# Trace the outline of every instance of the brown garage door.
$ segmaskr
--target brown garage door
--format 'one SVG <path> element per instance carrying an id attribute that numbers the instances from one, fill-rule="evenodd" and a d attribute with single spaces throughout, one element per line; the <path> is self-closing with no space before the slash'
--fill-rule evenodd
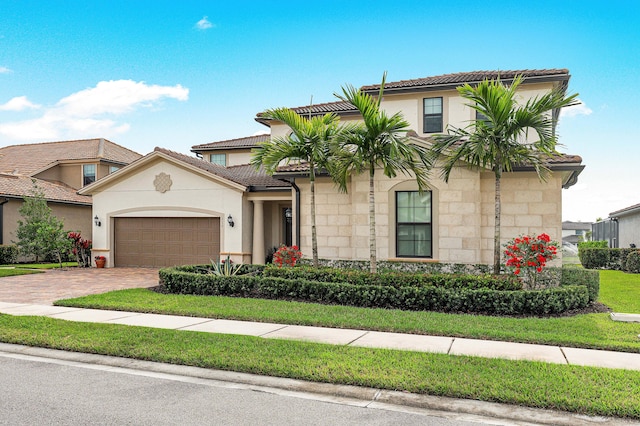
<path id="1" fill-rule="evenodd" d="M 220 247 L 220 225 L 219 218 L 161 218 L 157 217 L 135 218 L 115 218 L 115 266 L 123 267 L 127 266 L 156 267 L 192 264 L 207 264 L 219 257 Z"/>

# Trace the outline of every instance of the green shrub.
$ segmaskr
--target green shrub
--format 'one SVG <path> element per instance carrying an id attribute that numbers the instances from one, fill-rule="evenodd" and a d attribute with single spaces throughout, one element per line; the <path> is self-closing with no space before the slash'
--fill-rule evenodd
<path id="1" fill-rule="evenodd" d="M 414 262 L 392 261 L 378 261 L 378 272 L 389 271 L 394 271 L 412 273 L 412 272 L 434 274 L 444 273 L 449 274 L 471 274 L 475 275 L 490 274 L 492 271 L 492 266 L 483 264 L 463 264 L 430 262 Z M 345 260 L 319 259 L 320 266 L 330 267 L 338 269 L 353 269 L 367 271 L 369 270 L 369 261 L 359 260 Z M 311 266 L 311 259 L 302 258 L 298 264 L 307 265 Z"/>
<path id="2" fill-rule="evenodd" d="M 450 288 L 468 288 L 472 289 L 487 288 L 498 290 L 522 290 L 522 285 L 514 276 L 506 275 L 501 276 L 461 274 L 445 274 L 405 273 L 390 271 L 373 274 L 367 271 L 348 269 L 340 269 L 323 267 L 315 268 L 305 266 L 293 268 L 279 268 L 271 266 L 264 269 L 264 275 L 289 279 L 302 279 L 323 282 L 343 282 L 356 285 L 375 285 L 401 287 L 408 286 L 415 286 L 419 287 L 430 286 Z"/>
<path id="3" fill-rule="evenodd" d="M 633 249 L 634 250 L 630 252 L 626 258 L 625 271 L 632 273 L 640 273 L 640 251 Z"/>
<path id="4" fill-rule="evenodd" d="M 564 287 L 569 286 L 586 286 L 588 290 L 589 303 L 593 303 L 597 301 L 599 296 L 599 291 L 600 275 L 598 271 L 576 268 L 553 268 L 561 270 L 561 281 L 560 285 Z"/>
<path id="5" fill-rule="evenodd" d="M 429 286 L 354 284 L 342 282 L 319 282 L 299 278 L 289 279 L 274 276 L 242 275 L 227 277 L 185 271 L 194 267 L 182 268 L 166 268 L 160 271 L 160 278 L 165 290 L 172 293 L 206 295 L 220 295 L 292 300 L 301 300 L 318 303 L 411 310 L 429 310 L 447 312 L 458 312 L 501 315 L 539 315 L 560 313 L 567 310 L 585 307 L 589 301 L 589 293 L 586 286 L 567 286 L 531 291 L 507 291 L 488 288 L 448 287 Z"/>
<path id="6" fill-rule="evenodd" d="M 19 250 L 17 246 L 13 245 L 0 245 L 0 264 L 11 264 L 16 263 L 18 255 Z"/>

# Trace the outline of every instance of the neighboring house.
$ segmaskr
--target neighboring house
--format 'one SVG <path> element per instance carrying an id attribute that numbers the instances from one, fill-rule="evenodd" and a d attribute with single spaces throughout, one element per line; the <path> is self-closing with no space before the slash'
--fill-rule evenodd
<path id="1" fill-rule="evenodd" d="M 562 221 L 562 244 L 571 244 L 575 245 L 579 242 L 589 240 L 589 234 L 591 233 L 592 223 L 590 222 L 584 222 Z"/>
<path id="2" fill-rule="evenodd" d="M 81 231 L 84 238 L 91 238 L 93 225 L 91 203 L 91 197 L 77 194 L 77 190 L 90 183 L 113 172 L 140 157 L 137 153 L 104 139 L 82 140 L 15 145 L 0 148 L 0 243 L 9 244 L 14 240 L 18 221 L 21 217 L 18 211 L 22 204 L 25 196 L 30 195 L 34 182 L 43 190 L 46 199 L 54 215 L 63 221 L 67 230 Z"/>
<path id="3" fill-rule="evenodd" d="M 236 261 L 263 263 L 269 249 L 282 243 L 297 243 L 305 255 L 310 256 L 311 248 L 308 171 L 305 164 L 284 164 L 272 178 L 249 167 L 250 149 L 270 136 L 255 136 L 193 146 L 192 150 L 199 158 L 158 149 L 113 175 L 80 190 L 80 194 L 93 196 L 94 211 L 104 226 L 94 230 L 94 252 L 107 256 L 109 266 L 160 266 L 184 263 L 206 263 L 228 253 Z M 494 174 L 487 170 L 470 169 L 462 164 L 445 184 L 434 170 L 429 190 L 420 195 L 414 178 L 400 174 L 392 180 L 376 173 L 376 213 L 378 258 L 404 260 L 491 264 L 493 258 Z M 432 135 L 446 131 L 448 125 L 465 126 L 476 114 L 457 93 L 456 86 L 499 77 L 507 82 L 519 73 L 526 77 L 519 90 L 523 101 L 557 87 L 566 88 L 570 77 L 567 69 L 550 70 L 492 71 L 464 73 L 387 83 L 381 106 L 389 113 L 401 112 L 410 124 L 410 142 L 428 147 Z M 542 183 L 530 166 L 523 165 L 502 177 L 502 242 L 519 235 L 547 232 L 555 241 L 562 238 L 561 206 L 562 188 L 573 186 L 584 167 L 579 156 L 559 154 L 548 162 L 553 174 Z M 321 175 L 316 181 L 317 227 L 320 257 L 338 259 L 369 259 L 368 197 L 368 175 L 352 176 L 347 193 L 339 193 L 329 177 Z M 335 112 L 343 121 L 358 120 L 360 116 L 350 103 L 333 102 L 294 109 L 305 116 Z M 286 136 L 291 130 L 284 124 L 266 119 L 259 113 L 255 119 L 269 128 L 271 136 Z M 376 96 L 379 86 L 373 85 L 362 88 Z M 135 238 L 127 237 L 133 230 L 139 230 Z"/>
<path id="4" fill-rule="evenodd" d="M 598 222 L 593 225 L 593 240 L 605 240 L 609 242 L 609 247 L 618 247 L 622 248 L 633 247 L 640 247 L 640 204 L 636 204 L 610 213 L 607 219 Z"/>

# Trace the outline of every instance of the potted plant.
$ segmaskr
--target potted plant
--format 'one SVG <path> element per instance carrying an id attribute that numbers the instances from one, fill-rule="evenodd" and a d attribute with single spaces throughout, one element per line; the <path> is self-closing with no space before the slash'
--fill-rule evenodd
<path id="1" fill-rule="evenodd" d="M 106 263 L 106 257 L 104 256 L 96 256 L 95 259 L 95 263 L 97 268 L 104 268 Z"/>

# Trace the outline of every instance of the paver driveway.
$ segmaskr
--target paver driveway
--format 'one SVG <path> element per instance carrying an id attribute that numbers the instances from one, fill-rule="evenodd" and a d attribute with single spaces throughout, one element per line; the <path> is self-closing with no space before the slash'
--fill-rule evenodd
<path id="1" fill-rule="evenodd" d="M 5 277 L 0 278 L 0 301 L 16 303 L 51 304 L 56 300 L 106 292 L 114 290 L 133 288 L 146 288 L 158 285 L 158 269 L 150 268 L 107 268 L 103 269 L 91 268 L 70 268 L 63 270 L 49 270 L 44 273 Z"/>

